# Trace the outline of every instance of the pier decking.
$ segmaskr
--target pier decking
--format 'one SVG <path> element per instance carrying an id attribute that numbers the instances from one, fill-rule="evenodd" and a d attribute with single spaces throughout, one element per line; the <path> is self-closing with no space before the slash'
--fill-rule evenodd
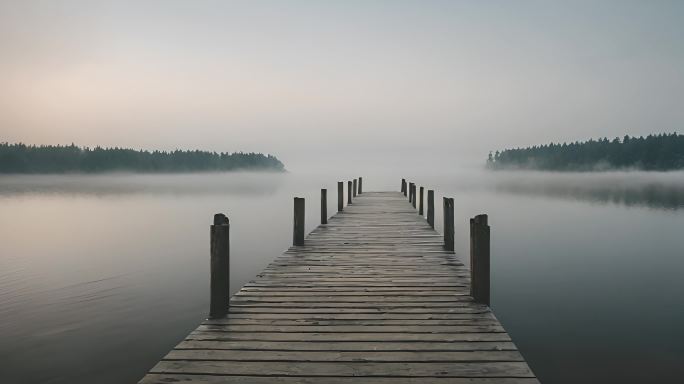
<path id="1" fill-rule="evenodd" d="M 400 192 L 364 192 L 353 199 L 353 203 L 308 235 L 303 246 L 291 247 L 232 297 L 227 318 L 206 320 L 152 368 L 140 383 L 243 383 L 250 384 L 281 383 L 368 383 L 379 384 L 402 383 L 506 383 L 527 384 L 539 383 L 511 339 L 486 305 L 475 303 L 470 294 L 470 272 L 453 253 L 445 250 L 442 236 L 433 230 Z"/>

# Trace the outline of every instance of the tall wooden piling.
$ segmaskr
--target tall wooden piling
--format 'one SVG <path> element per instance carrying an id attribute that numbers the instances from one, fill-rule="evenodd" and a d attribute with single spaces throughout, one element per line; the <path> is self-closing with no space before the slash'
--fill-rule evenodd
<path id="1" fill-rule="evenodd" d="M 427 197 L 427 221 L 432 228 L 434 228 L 434 190 L 428 190 Z"/>
<path id="2" fill-rule="evenodd" d="M 402 177 L 401 184 L 401 191 L 405 197 L 406 195 L 407 197 L 407 187 L 406 180 L 403 178 Z"/>
<path id="3" fill-rule="evenodd" d="M 424 214 L 424 188 L 422 185 L 419 189 L 419 215 L 423 216 Z"/>
<path id="4" fill-rule="evenodd" d="M 327 224 L 327 189 L 321 189 L 321 210 L 320 208 L 321 216 L 321 224 Z"/>
<path id="5" fill-rule="evenodd" d="M 488 215 L 482 214 L 470 219 L 470 252 L 471 274 L 471 294 L 475 302 L 490 305 L 490 227 L 488 224 Z"/>
<path id="6" fill-rule="evenodd" d="M 408 190 L 408 196 L 409 202 L 410 204 L 413 199 L 413 183 L 409 183 Z"/>
<path id="7" fill-rule="evenodd" d="M 357 179 L 353 179 L 353 197 L 356 197 L 357 195 Z"/>
<path id="8" fill-rule="evenodd" d="M 304 245 L 305 221 L 305 198 L 294 197 L 294 209 L 293 232 L 293 245 L 298 246 Z"/>
<path id="9" fill-rule="evenodd" d="M 359 177 L 358 180 L 358 193 L 359 195 L 362 194 L 362 177 Z"/>
<path id="10" fill-rule="evenodd" d="M 343 195 L 344 197 L 344 191 L 343 182 L 339 182 L 337 183 L 338 195 L 338 212 L 344 211 L 343 210 L 344 204 L 344 200 Z"/>
<path id="11" fill-rule="evenodd" d="M 230 261 L 229 220 L 223 213 L 214 215 L 214 223 L 210 229 L 210 309 L 209 318 L 219 318 L 227 316 L 230 296 Z"/>
<path id="12" fill-rule="evenodd" d="M 412 193 L 412 199 L 411 201 L 413 208 L 416 208 L 417 201 L 417 196 L 416 191 L 417 189 L 415 184 L 412 184 L 412 189 L 411 187 Z"/>
<path id="13" fill-rule="evenodd" d="M 353 194 L 352 190 L 353 186 L 352 185 L 352 181 L 348 181 L 348 188 L 347 195 L 348 199 L 347 204 L 352 204 L 352 198 Z"/>
<path id="14" fill-rule="evenodd" d="M 453 198 L 444 197 L 443 201 L 444 237 L 444 246 L 447 251 L 454 251 L 454 203 Z"/>

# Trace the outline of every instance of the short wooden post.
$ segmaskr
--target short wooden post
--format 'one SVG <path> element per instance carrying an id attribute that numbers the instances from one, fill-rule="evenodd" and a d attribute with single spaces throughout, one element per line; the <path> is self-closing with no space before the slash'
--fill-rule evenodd
<path id="1" fill-rule="evenodd" d="M 356 197 L 357 195 L 357 179 L 353 179 L 353 197 Z"/>
<path id="2" fill-rule="evenodd" d="M 428 190 L 427 197 L 427 221 L 432 228 L 434 228 L 434 190 Z"/>
<path id="3" fill-rule="evenodd" d="M 470 219 L 470 252 L 471 274 L 471 295 L 476 302 L 488 305 L 490 305 L 490 228 L 488 224 L 488 215 L 482 214 Z"/>
<path id="4" fill-rule="evenodd" d="M 338 195 L 338 212 L 339 212 L 343 211 L 344 203 L 344 197 L 343 199 L 344 191 L 343 182 L 339 182 L 337 183 Z"/>
<path id="5" fill-rule="evenodd" d="M 304 245 L 305 219 L 305 198 L 294 197 L 294 210 L 293 241 L 293 245 L 298 246 Z"/>
<path id="6" fill-rule="evenodd" d="M 406 198 L 407 195 L 407 188 L 406 181 L 403 177 L 402 179 L 401 184 L 401 191 Z"/>
<path id="7" fill-rule="evenodd" d="M 423 216 L 424 214 L 424 188 L 422 185 L 419 189 L 419 215 Z"/>
<path id="8" fill-rule="evenodd" d="M 209 318 L 219 318 L 224 317 L 228 314 L 228 310 L 230 297 L 230 286 L 229 282 L 230 272 L 229 220 L 223 213 L 214 215 L 214 223 L 210 228 L 210 305 Z"/>
<path id="9" fill-rule="evenodd" d="M 412 184 L 412 202 L 413 208 L 416 208 L 416 203 L 417 198 L 416 189 L 416 185 L 414 184 Z"/>
<path id="10" fill-rule="evenodd" d="M 454 251 L 454 203 L 453 198 L 443 197 L 443 207 L 444 229 L 444 246 L 447 251 Z"/>
<path id="11" fill-rule="evenodd" d="M 352 185 L 352 181 L 348 181 L 348 199 L 347 204 L 352 204 L 352 197 L 353 193 L 352 190 L 353 186 Z"/>
<path id="12" fill-rule="evenodd" d="M 321 189 L 321 210 L 320 208 L 321 214 L 321 224 L 327 224 L 327 189 Z"/>
<path id="13" fill-rule="evenodd" d="M 409 188 L 408 194 L 409 202 L 411 202 L 413 198 L 413 185 L 415 185 L 411 182 L 409 182 L 409 185 L 408 190 Z"/>
<path id="14" fill-rule="evenodd" d="M 362 194 L 362 177 L 359 177 L 358 180 L 358 193 L 359 195 Z"/>

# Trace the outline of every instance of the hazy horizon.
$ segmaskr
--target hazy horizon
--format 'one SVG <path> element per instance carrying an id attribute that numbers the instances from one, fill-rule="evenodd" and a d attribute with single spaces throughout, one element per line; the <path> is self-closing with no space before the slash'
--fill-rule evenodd
<path id="1" fill-rule="evenodd" d="M 255 151 L 275 154 L 293 171 L 310 163 L 381 162 L 397 167 L 418 161 L 434 165 L 439 161 L 480 164 L 491 150 L 542 143 L 676 131 L 684 117 L 684 44 L 684 3 L 670 1 L 491 2 L 395 1 L 323 3 L 310 1 L 275 2 L 183 1 L 114 2 L 92 1 L 1 1 L 0 10 L 0 136 L 3 141 L 37 144 L 80 144 L 168 150 L 180 148 L 220 151 Z"/>

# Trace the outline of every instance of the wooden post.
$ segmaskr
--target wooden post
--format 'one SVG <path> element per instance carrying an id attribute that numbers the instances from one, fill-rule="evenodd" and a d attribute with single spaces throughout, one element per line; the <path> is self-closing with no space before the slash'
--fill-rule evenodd
<path id="1" fill-rule="evenodd" d="M 227 316 L 230 297 L 229 270 L 230 272 L 229 220 L 223 213 L 214 215 L 214 223 L 210 228 L 210 309 L 209 318 L 221 318 Z"/>
<path id="2" fill-rule="evenodd" d="M 327 189 L 321 189 L 321 210 L 320 208 L 321 214 L 321 224 L 327 224 Z"/>
<path id="3" fill-rule="evenodd" d="M 357 195 L 357 179 L 353 179 L 353 197 L 356 197 Z"/>
<path id="4" fill-rule="evenodd" d="M 293 237 L 293 245 L 298 246 L 304 245 L 305 219 L 305 198 L 294 197 L 294 214 Z"/>
<path id="5" fill-rule="evenodd" d="M 423 216 L 424 214 L 424 188 L 422 185 L 419 190 L 419 215 Z"/>
<path id="6" fill-rule="evenodd" d="M 416 207 L 416 202 L 417 198 L 416 189 L 416 185 L 414 184 L 412 184 L 412 204 L 415 209 Z"/>
<path id="7" fill-rule="evenodd" d="M 454 251 L 454 205 L 453 198 L 443 197 L 443 207 L 444 229 L 444 246 L 447 251 Z"/>
<path id="8" fill-rule="evenodd" d="M 337 183 L 338 195 L 338 212 L 339 212 L 343 211 L 344 203 L 344 197 L 343 199 L 344 191 L 343 182 L 339 182 Z"/>
<path id="9" fill-rule="evenodd" d="M 427 221 L 432 228 L 434 228 L 434 190 L 428 190 L 427 197 Z"/>
<path id="10" fill-rule="evenodd" d="M 411 202 L 413 197 L 413 183 L 411 182 L 409 182 L 408 193 L 409 202 Z"/>
<path id="11" fill-rule="evenodd" d="M 362 194 L 362 177 L 359 177 L 358 180 L 358 193 L 359 195 Z"/>
<path id="12" fill-rule="evenodd" d="M 471 294 L 475 302 L 490 305 L 490 228 L 488 224 L 488 215 L 482 214 L 470 219 L 470 251 L 471 273 Z"/>
<path id="13" fill-rule="evenodd" d="M 352 194 L 353 196 L 352 187 L 352 181 L 348 181 L 348 192 L 347 190 L 348 195 L 348 199 L 347 204 L 352 204 Z"/>
<path id="14" fill-rule="evenodd" d="M 404 195 L 406 198 L 407 194 L 407 189 L 406 180 L 402 178 L 401 185 L 401 191 Z"/>

